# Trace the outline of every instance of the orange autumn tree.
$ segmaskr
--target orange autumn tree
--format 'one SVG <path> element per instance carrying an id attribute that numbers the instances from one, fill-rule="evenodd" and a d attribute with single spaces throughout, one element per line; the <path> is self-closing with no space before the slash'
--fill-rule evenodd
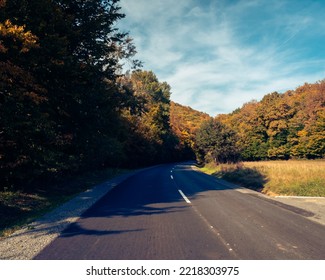
<path id="1" fill-rule="evenodd" d="M 119 166 L 124 153 L 123 146 L 124 139 L 120 138 L 121 119 L 120 112 L 125 106 L 115 82 L 120 73 L 122 59 L 129 59 L 135 52 L 128 34 L 117 30 L 115 23 L 124 17 L 116 0 L 73 1 L 59 0 L 16 0 L 0 1 L 0 160 L 0 191 L 13 188 L 28 189 L 33 188 L 33 181 L 40 180 L 107 166 Z"/>
<path id="2" fill-rule="evenodd" d="M 313 159 L 325 157 L 325 80 L 311 84 L 305 84 L 299 87 L 295 90 L 290 90 L 282 94 L 275 92 L 265 95 L 261 101 L 253 101 L 245 104 L 240 108 L 231 113 L 218 116 L 218 120 L 226 124 L 235 130 L 239 137 L 238 144 L 240 146 L 242 159 L 247 160 L 276 159 L 302 158 Z"/>

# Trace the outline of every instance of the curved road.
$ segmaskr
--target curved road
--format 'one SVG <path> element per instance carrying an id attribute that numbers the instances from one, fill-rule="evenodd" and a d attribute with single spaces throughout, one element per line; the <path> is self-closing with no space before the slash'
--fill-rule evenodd
<path id="1" fill-rule="evenodd" d="M 215 178 L 192 169 L 189 163 L 156 166 L 138 173 L 117 186 L 92 207 L 75 223 L 70 226 L 56 239 L 43 250 L 35 259 L 149 259 L 306 259 L 325 259 L 325 227 L 306 219 L 307 212 L 269 200 L 249 192 L 245 193 L 240 189 L 228 187 Z"/>

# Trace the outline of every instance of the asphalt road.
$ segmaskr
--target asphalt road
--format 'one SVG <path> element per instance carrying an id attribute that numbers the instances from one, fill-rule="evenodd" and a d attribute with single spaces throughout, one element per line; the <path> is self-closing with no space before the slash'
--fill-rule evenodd
<path id="1" fill-rule="evenodd" d="M 70 226 L 38 255 L 34 259 L 99 259 L 170 259 L 275 259 L 325 259 L 325 226 L 311 221 L 306 218 L 307 213 L 296 208 L 287 206 L 250 193 L 244 193 L 237 189 L 231 188 L 219 183 L 217 179 L 192 169 L 189 163 L 158 166 L 138 173 L 117 186 L 92 207 L 75 223 Z"/>

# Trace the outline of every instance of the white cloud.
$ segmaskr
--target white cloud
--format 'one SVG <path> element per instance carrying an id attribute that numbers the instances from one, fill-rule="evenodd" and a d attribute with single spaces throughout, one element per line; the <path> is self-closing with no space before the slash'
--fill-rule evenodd
<path id="1" fill-rule="evenodd" d="M 306 82 L 312 82 L 324 78 L 325 70 L 324 64 L 325 52 L 323 57 L 307 58 L 302 55 L 305 50 L 305 44 L 298 49 L 300 42 L 299 38 L 315 24 L 315 19 L 311 20 L 310 9 L 303 8 L 298 12 L 290 11 L 286 13 L 281 12 L 294 4 L 278 0 L 277 5 L 272 2 L 262 0 L 246 1 L 240 1 L 227 6 L 228 1 L 212 1 L 206 6 L 207 1 L 168 0 L 164 1 L 130 0 L 122 0 L 121 4 L 126 16 L 127 25 L 138 49 L 138 58 L 144 62 L 144 68 L 155 72 L 159 79 L 168 82 L 172 88 L 172 100 L 212 114 L 229 112 L 239 107 L 245 102 L 255 99 L 259 99 L 267 93 L 292 89 Z M 260 10 L 261 15 L 253 15 Z"/>

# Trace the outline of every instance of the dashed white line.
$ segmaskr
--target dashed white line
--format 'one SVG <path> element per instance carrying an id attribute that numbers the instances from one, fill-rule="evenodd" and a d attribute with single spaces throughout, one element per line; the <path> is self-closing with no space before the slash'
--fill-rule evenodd
<path id="1" fill-rule="evenodd" d="M 181 195 L 186 202 L 190 204 L 191 202 L 185 195 L 181 190 L 178 190 Z"/>
<path id="2" fill-rule="evenodd" d="M 173 180 L 174 179 L 172 174 L 171 176 L 170 174 L 171 179 Z"/>

